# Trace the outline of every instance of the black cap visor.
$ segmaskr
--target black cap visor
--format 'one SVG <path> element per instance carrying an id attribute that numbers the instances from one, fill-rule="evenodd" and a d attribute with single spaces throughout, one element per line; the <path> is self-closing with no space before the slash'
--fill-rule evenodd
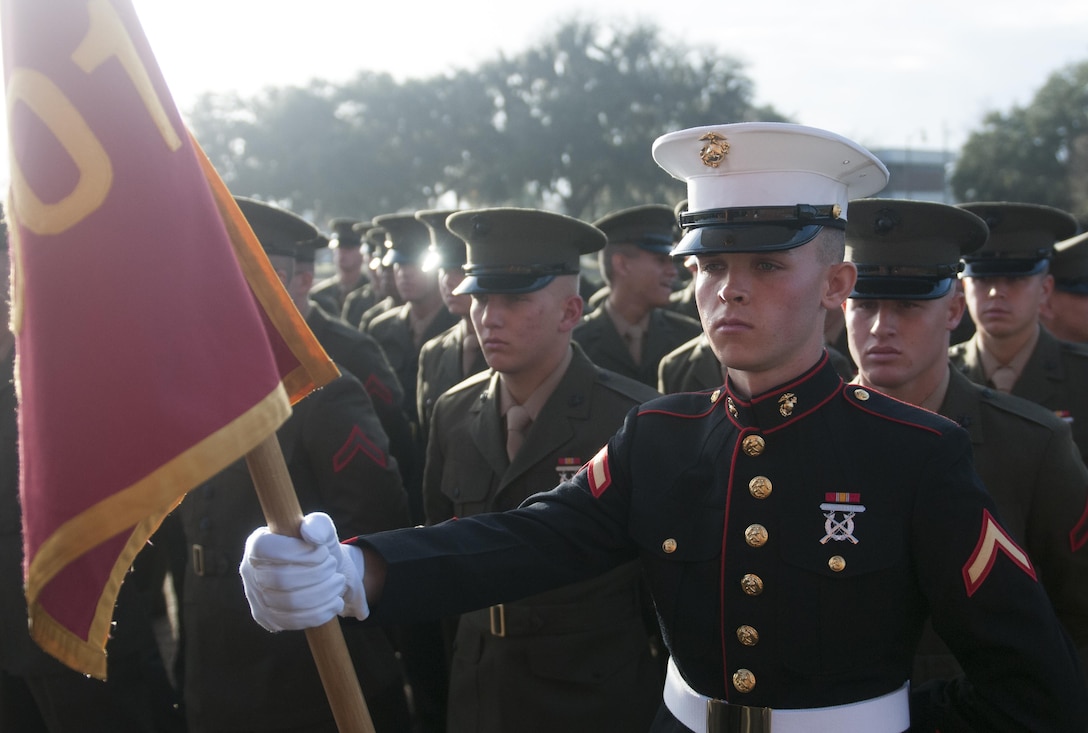
<path id="1" fill-rule="evenodd" d="M 520 294 L 532 292 L 544 288 L 558 275 L 579 275 L 579 268 L 560 263 L 548 265 L 539 264 L 525 265 L 464 265 L 466 277 L 454 291 L 454 295 L 467 294 Z"/>
<path id="2" fill-rule="evenodd" d="M 1088 279 L 1080 278 L 1076 279 L 1055 279 L 1055 289 L 1062 292 L 1079 295 L 1088 295 Z"/>
<path id="3" fill-rule="evenodd" d="M 963 274 L 966 277 L 1025 277 L 1045 272 L 1048 262 L 1048 258 L 1034 259 L 989 257 L 987 258 L 973 258 L 965 261 L 965 266 Z"/>
<path id="4" fill-rule="evenodd" d="M 426 256 L 425 251 L 420 251 L 416 250 L 408 251 L 393 249 L 387 250 L 382 259 L 382 264 L 387 267 L 396 264 L 422 266 Z"/>
<path id="5" fill-rule="evenodd" d="M 703 254 L 735 252 L 739 253 L 788 250 L 802 245 L 814 239 L 823 229 L 823 225 L 811 224 L 802 226 L 774 223 L 701 227 L 688 231 L 672 251 L 674 257 Z"/>
<path id="6" fill-rule="evenodd" d="M 867 277 L 859 275 L 850 297 L 856 299 L 921 300 L 932 300 L 942 297 L 951 291 L 956 278 L 908 277 Z"/>
<path id="7" fill-rule="evenodd" d="M 469 294 L 522 294 L 536 291 L 545 287 L 554 279 L 556 275 L 546 275 L 542 276 L 530 275 L 509 274 L 503 275 L 468 275 L 452 293 L 456 295 Z"/>
<path id="8" fill-rule="evenodd" d="M 672 253 L 674 242 L 671 237 L 661 237 L 649 235 L 633 242 L 638 248 L 655 253 L 668 254 Z"/>

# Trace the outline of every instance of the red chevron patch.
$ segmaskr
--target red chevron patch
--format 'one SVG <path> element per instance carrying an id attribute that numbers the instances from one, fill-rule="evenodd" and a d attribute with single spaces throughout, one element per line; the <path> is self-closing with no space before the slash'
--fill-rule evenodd
<path id="1" fill-rule="evenodd" d="M 997 522 L 988 510 L 984 509 L 982 525 L 979 538 L 971 557 L 963 567 L 962 572 L 968 597 L 970 597 L 979 589 L 990 573 L 998 558 L 999 553 L 1003 553 L 1034 580 L 1038 578 L 1026 552 L 1022 550 Z"/>
<path id="2" fill-rule="evenodd" d="M 1070 532 L 1070 539 L 1071 551 L 1075 552 L 1081 549 L 1088 541 L 1088 504 L 1077 523 Z"/>
<path id="3" fill-rule="evenodd" d="M 371 459 L 374 463 L 383 468 L 387 466 L 387 459 L 385 454 L 363 431 L 359 426 L 355 425 L 345 442 L 333 457 L 333 470 L 338 473 L 350 464 L 357 454 L 362 453 Z"/>
<path id="4" fill-rule="evenodd" d="M 388 386 L 375 375 L 371 374 L 367 378 L 364 385 L 366 391 L 372 399 L 380 401 L 387 405 L 392 404 L 392 393 Z"/>
<path id="5" fill-rule="evenodd" d="M 595 498 L 599 498 L 610 485 L 611 481 L 610 469 L 608 464 L 607 445 L 598 452 L 594 458 L 582 468 L 586 471 L 590 489 L 592 494 Z"/>

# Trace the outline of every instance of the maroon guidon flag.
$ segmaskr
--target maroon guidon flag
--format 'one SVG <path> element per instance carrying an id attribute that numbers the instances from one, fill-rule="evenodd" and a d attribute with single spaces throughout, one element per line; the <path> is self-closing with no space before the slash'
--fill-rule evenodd
<path id="1" fill-rule="evenodd" d="M 74 669 L 104 679 L 106 672 L 105 646 L 120 585 L 133 560 L 166 514 L 192 489 L 272 435 L 290 413 L 290 404 L 338 374 L 294 308 L 231 196 L 181 121 L 129 0 L 0 0 L 11 170 L 7 212 L 12 262 L 12 325 L 15 332 L 26 588 L 32 636 L 43 648 Z"/>

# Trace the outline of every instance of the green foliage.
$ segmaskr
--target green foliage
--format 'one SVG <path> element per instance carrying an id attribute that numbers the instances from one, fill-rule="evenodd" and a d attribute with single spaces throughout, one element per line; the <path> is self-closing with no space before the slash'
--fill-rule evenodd
<path id="1" fill-rule="evenodd" d="M 649 152 L 654 138 L 668 131 L 698 125 L 753 120 L 785 120 L 776 111 L 752 105 L 752 88 L 739 63 L 712 50 L 664 42 L 655 28 L 640 25 L 625 31 L 572 21 L 560 26 L 554 36 L 513 57 L 490 60 L 476 69 L 399 83 L 387 75 L 364 72 L 342 87 L 315 80 L 307 87 L 270 88 L 249 100 L 230 95 L 204 95 L 189 115 L 196 136 L 234 193 L 279 201 L 321 222 L 334 215 L 369 217 L 393 211 L 451 205 L 473 207 L 507 205 L 549 208 L 589 220 L 615 209 L 651 201 L 672 204 L 684 196 L 683 185 L 656 167 Z"/>
<path id="2" fill-rule="evenodd" d="M 993 112 L 985 117 L 982 130 L 971 135 L 962 151 L 951 181 L 956 197 L 965 201 L 1016 201 L 1049 205 L 1072 212 L 1083 221 L 1088 220 L 1088 61 L 1066 67 L 1053 74 L 1026 107 L 1015 107 L 1007 113 Z"/>

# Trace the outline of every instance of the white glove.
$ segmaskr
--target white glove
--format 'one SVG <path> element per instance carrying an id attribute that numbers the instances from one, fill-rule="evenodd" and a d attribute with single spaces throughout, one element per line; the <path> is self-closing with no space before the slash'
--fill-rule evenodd
<path id="1" fill-rule="evenodd" d="M 338 615 L 351 615 L 361 620 L 370 615 L 363 586 L 363 555 L 359 548 L 340 544 L 333 521 L 325 513 L 313 513 L 305 517 L 300 527 L 301 539 L 271 533 L 267 527 L 258 528 L 248 538 L 239 570 L 253 617 L 261 626 L 271 631 L 302 629 L 319 626 Z"/>

